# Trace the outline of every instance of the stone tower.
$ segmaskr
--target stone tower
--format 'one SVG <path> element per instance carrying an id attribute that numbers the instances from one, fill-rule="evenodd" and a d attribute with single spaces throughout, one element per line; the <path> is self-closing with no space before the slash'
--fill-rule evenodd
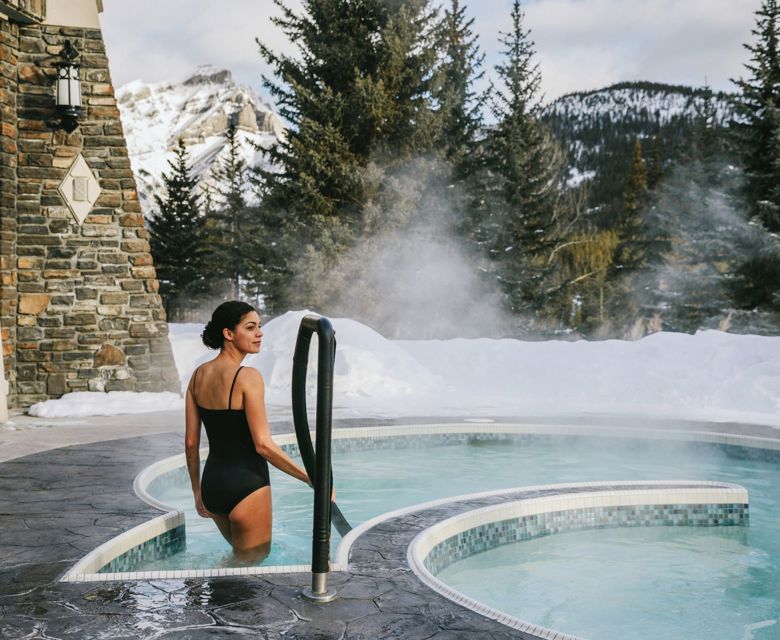
<path id="1" fill-rule="evenodd" d="M 0 283 L 0 321 L 9 407 L 22 407 L 69 392 L 125 390 L 146 391 L 179 390 L 163 308 L 111 80 L 98 15 L 102 8 L 99 0 L 0 0 Z M 66 39 L 78 50 L 84 112 L 72 134 L 63 130 L 55 114 L 54 90 L 57 64 Z"/>

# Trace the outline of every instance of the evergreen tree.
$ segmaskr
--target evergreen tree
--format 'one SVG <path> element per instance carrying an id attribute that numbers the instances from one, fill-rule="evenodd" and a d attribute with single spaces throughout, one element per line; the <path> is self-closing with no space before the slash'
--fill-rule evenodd
<path id="1" fill-rule="evenodd" d="M 751 55 L 750 62 L 745 65 L 749 78 L 734 80 L 740 92 L 734 104 L 736 116 L 731 125 L 744 170 L 744 184 L 743 193 L 760 237 L 755 237 L 751 249 L 738 269 L 732 284 L 734 302 L 740 309 L 780 312 L 780 244 L 776 238 L 780 228 L 780 97 L 780 9 L 776 0 L 764 0 L 756 14 L 755 28 L 750 32 L 756 37 L 755 43 L 744 45 Z"/>
<path id="2" fill-rule="evenodd" d="M 713 98 L 713 93 L 709 85 L 705 85 L 701 90 L 701 100 L 695 103 L 695 110 L 696 114 L 693 121 L 693 160 L 697 162 L 708 162 L 724 152 L 717 111 Z"/>
<path id="3" fill-rule="evenodd" d="M 632 157 L 627 186 L 624 197 L 623 215 L 618 224 L 620 240 L 617 250 L 617 263 L 622 270 L 635 270 L 643 265 L 645 257 L 644 253 L 645 227 L 643 218 L 648 200 L 648 175 L 647 166 L 643 157 L 641 142 L 637 139 L 634 144 Z"/>
<path id="4" fill-rule="evenodd" d="M 648 175 L 647 166 L 643 156 L 641 143 L 638 138 L 634 144 L 628 184 L 624 199 L 624 209 L 626 217 L 634 215 L 638 213 L 646 203 L 648 187 Z"/>
<path id="5" fill-rule="evenodd" d="M 213 177 L 219 201 L 214 204 L 215 233 L 211 243 L 214 270 L 227 282 L 229 296 L 235 300 L 242 295 L 242 289 L 255 294 L 262 292 L 262 273 L 267 261 L 268 240 L 261 220 L 261 208 L 248 204 L 249 168 L 241 153 L 241 142 L 235 122 L 231 120 L 226 131 L 227 152 L 217 165 L 213 173 Z"/>
<path id="6" fill-rule="evenodd" d="M 265 210 L 282 223 L 277 246 L 284 246 L 287 259 L 278 272 L 292 275 L 297 284 L 275 293 L 282 303 L 326 306 L 331 293 L 321 284 L 328 268 L 360 238 L 404 221 L 395 217 L 396 209 L 382 206 L 384 184 L 403 171 L 412 157 L 430 152 L 435 140 L 434 115 L 431 108 L 431 86 L 436 59 L 432 26 L 435 15 L 427 0 L 304 0 L 300 15 L 274 0 L 283 13 L 274 23 L 298 46 L 298 56 L 279 55 L 258 41 L 262 55 L 275 70 L 276 80 L 263 79 L 284 118 L 291 123 L 286 139 L 270 151 L 270 159 L 279 172 L 261 171 L 257 181 Z"/>
<path id="7" fill-rule="evenodd" d="M 438 111 L 440 133 L 436 146 L 445 159 L 452 164 L 456 180 L 463 179 L 475 169 L 476 160 L 474 151 L 476 138 L 482 125 L 482 111 L 486 101 L 486 93 L 479 97 L 473 89 L 473 84 L 482 78 L 483 72 L 478 71 L 484 60 L 484 54 L 480 53 L 473 27 L 474 19 L 466 19 L 465 9 L 458 0 L 451 0 L 450 7 L 445 10 L 439 29 L 439 48 L 443 53 L 443 58 L 437 70 L 435 95 Z"/>
<path id="8" fill-rule="evenodd" d="M 756 38 L 755 44 L 746 44 L 745 48 L 751 53 L 750 63 L 744 65 L 749 73 L 748 78 L 734 81 L 740 92 L 735 103 L 736 117 L 732 125 L 742 157 L 746 177 L 745 192 L 751 207 L 751 214 L 761 221 L 769 231 L 775 233 L 780 231 L 780 199 L 777 187 L 780 182 L 780 72 L 780 9 L 777 0 L 763 0 L 760 8 L 756 13 L 756 23 L 752 33 Z"/>
<path id="9" fill-rule="evenodd" d="M 621 327 L 627 331 L 646 315 L 651 304 L 652 296 L 647 293 L 645 284 L 649 270 L 661 264 L 670 247 L 667 221 L 660 214 L 648 185 L 648 168 L 643 156 L 641 142 L 637 139 L 634 144 L 622 215 L 615 227 L 618 238 L 613 268 L 614 294 L 610 302 L 610 319 L 616 329 Z"/>
<path id="10" fill-rule="evenodd" d="M 156 212 L 148 221 L 151 248 L 160 285 L 160 292 L 170 316 L 175 315 L 176 304 L 188 297 L 207 292 L 212 284 L 209 277 L 209 271 L 206 265 L 205 220 L 199 209 L 199 199 L 196 193 L 197 180 L 191 175 L 187 162 L 187 154 L 184 142 L 180 139 L 175 150 L 175 158 L 169 161 L 169 173 L 163 174 L 162 179 L 166 193 L 165 197 L 155 196 Z"/>
<path id="11" fill-rule="evenodd" d="M 540 111 L 539 94 L 541 79 L 529 31 L 524 28 L 524 17 L 519 0 L 514 0 L 511 14 L 512 29 L 499 37 L 503 47 L 504 62 L 496 66 L 496 72 L 502 86 L 493 99 L 491 108 L 497 123 L 486 133 L 484 182 L 487 191 L 478 195 L 480 203 L 475 222 L 477 240 L 489 248 L 496 273 L 513 311 L 538 310 L 544 303 L 542 282 L 549 254 L 560 239 L 556 237 L 559 209 L 559 191 L 563 162 L 562 154 L 539 120 Z"/>
<path id="12" fill-rule="evenodd" d="M 647 186 L 649 190 L 653 190 L 661 181 L 664 172 L 663 159 L 662 140 L 659 133 L 653 136 L 649 154 L 649 158 L 646 163 L 647 173 Z"/>
<path id="13" fill-rule="evenodd" d="M 357 85 L 367 90 L 367 95 L 379 100 L 384 106 L 374 155 L 384 164 L 391 166 L 403 166 L 414 157 L 432 152 L 437 142 L 435 117 L 430 103 L 437 57 L 436 38 L 437 11 L 431 8 L 429 0 L 396 0 L 385 4 L 389 6 L 386 23 L 380 32 L 382 54 L 377 72 L 368 82 L 359 81 Z"/>

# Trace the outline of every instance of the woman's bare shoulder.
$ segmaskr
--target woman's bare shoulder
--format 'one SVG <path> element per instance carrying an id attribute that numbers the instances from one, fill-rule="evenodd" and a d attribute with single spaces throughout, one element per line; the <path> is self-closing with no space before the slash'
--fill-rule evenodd
<path id="1" fill-rule="evenodd" d="M 204 374 L 210 367 L 211 361 L 207 361 L 209 362 L 202 363 L 196 366 L 192 371 L 190 378 L 190 384 L 192 385 L 196 380 L 200 380 Z"/>
<path id="2" fill-rule="evenodd" d="M 244 366 L 242 370 L 246 372 L 241 374 L 242 380 L 244 384 L 251 385 L 264 384 L 264 380 L 261 372 L 253 367 L 249 366 Z"/>

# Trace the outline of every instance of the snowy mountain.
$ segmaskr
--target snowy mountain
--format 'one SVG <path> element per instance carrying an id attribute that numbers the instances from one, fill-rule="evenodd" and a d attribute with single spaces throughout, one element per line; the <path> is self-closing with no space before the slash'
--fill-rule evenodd
<path id="1" fill-rule="evenodd" d="M 542 117 L 567 152 L 570 186 L 588 180 L 589 207 L 607 222 L 621 210 L 634 146 L 638 140 L 642 147 L 643 156 L 649 167 L 661 172 L 673 164 L 688 158 L 694 145 L 697 123 L 708 110 L 712 113 L 712 123 L 717 135 L 723 135 L 734 115 L 729 94 L 721 92 L 708 92 L 704 89 L 647 82 L 619 83 L 603 89 L 565 95 L 544 108 Z"/>
<path id="2" fill-rule="evenodd" d="M 151 84 L 135 81 L 120 88 L 117 95 L 131 160 L 144 212 L 149 216 L 154 208 L 154 195 L 163 193 L 161 175 L 169 170 L 168 162 L 180 137 L 187 144 L 192 169 L 202 182 L 208 183 L 212 167 L 225 151 L 225 132 L 230 118 L 236 119 L 245 160 L 253 167 L 267 162 L 266 155 L 255 147 L 266 149 L 284 135 L 284 126 L 280 118 L 250 89 L 234 83 L 229 71 L 204 65 L 183 80 Z M 617 84 L 600 90 L 568 94 L 545 107 L 541 115 L 568 153 L 569 185 L 588 181 L 589 207 L 608 220 L 621 206 L 634 143 L 638 139 L 642 144 L 646 159 L 668 165 L 684 156 L 691 148 L 695 120 L 703 111 L 707 94 L 703 89 L 643 82 Z M 724 129 L 733 115 L 727 93 L 712 93 L 711 102 L 717 126 Z"/>
<path id="3" fill-rule="evenodd" d="M 694 117 L 704 109 L 705 90 L 688 87 L 646 82 L 619 83 L 603 89 L 568 94 L 559 98 L 544 109 L 545 117 L 570 120 L 574 130 L 583 130 L 607 118 L 616 121 L 668 125 L 678 119 Z M 728 93 L 713 93 L 711 98 L 718 125 L 725 125 L 732 116 Z"/>
<path id="4" fill-rule="evenodd" d="M 262 149 L 267 149 L 285 134 L 281 119 L 252 90 L 233 81 L 230 71 L 202 65 L 190 75 L 182 80 L 149 84 L 137 80 L 118 88 L 117 97 L 132 166 L 136 179 L 142 208 L 148 217 L 154 210 L 154 195 L 164 195 L 161 176 L 169 171 L 168 163 L 180 138 L 186 143 L 193 172 L 203 184 L 209 182 L 212 168 L 226 151 L 225 132 L 231 119 L 236 122 L 243 155 L 250 166 L 264 165 L 267 161 Z"/>

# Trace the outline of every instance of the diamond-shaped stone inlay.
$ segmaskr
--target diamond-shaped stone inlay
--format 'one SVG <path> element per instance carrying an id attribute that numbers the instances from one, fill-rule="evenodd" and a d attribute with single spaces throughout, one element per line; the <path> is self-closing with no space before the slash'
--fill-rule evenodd
<path id="1" fill-rule="evenodd" d="M 101 191 L 98 181 L 82 155 L 79 155 L 73 163 L 59 186 L 59 191 L 78 223 L 82 224 L 100 195 Z"/>

